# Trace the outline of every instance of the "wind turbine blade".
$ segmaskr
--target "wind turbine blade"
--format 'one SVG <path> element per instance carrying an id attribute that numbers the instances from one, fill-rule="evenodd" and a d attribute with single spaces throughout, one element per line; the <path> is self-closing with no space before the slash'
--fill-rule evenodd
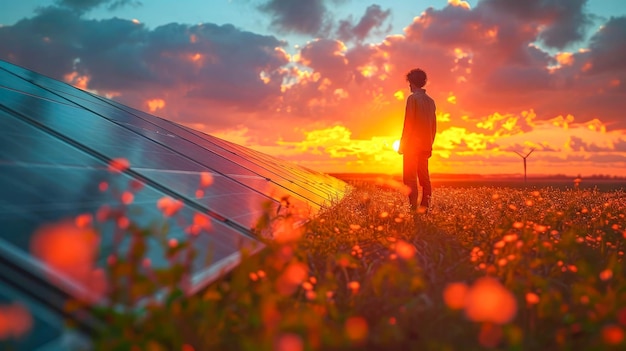
<path id="1" fill-rule="evenodd" d="M 524 157 L 525 156 L 520 153 L 516 151 L 513 151 L 521 157 L 524 158 Z"/>
<path id="2" fill-rule="evenodd" d="M 526 158 L 534 151 L 535 151 L 534 147 L 533 150 L 532 148 L 526 156 Z"/>

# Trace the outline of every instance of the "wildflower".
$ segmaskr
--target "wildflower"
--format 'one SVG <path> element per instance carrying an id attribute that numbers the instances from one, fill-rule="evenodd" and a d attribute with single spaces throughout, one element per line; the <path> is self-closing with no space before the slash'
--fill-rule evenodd
<path id="1" fill-rule="evenodd" d="M 529 305 L 533 305 L 539 303 L 539 296 L 535 293 L 531 292 L 527 292 L 525 296 L 527 304 Z"/>
<path id="2" fill-rule="evenodd" d="M 357 281 L 350 281 L 347 285 L 350 290 L 351 290 L 353 294 L 356 294 L 358 291 L 360 287 L 360 283 Z"/>
<path id="3" fill-rule="evenodd" d="M 62 221 L 55 223 L 47 224 L 38 228 L 31 238 L 30 249 L 32 255 L 46 264 L 55 271 L 47 277 L 52 281 L 58 281 L 58 274 L 70 278 L 88 290 L 85 296 L 79 296 L 90 301 L 99 299 L 104 292 L 104 277 L 95 272 L 95 261 L 98 253 L 99 237 L 91 228 L 78 228 L 73 221 Z"/>
<path id="4" fill-rule="evenodd" d="M 250 272 L 249 275 L 250 280 L 253 281 L 257 281 L 259 279 L 258 274 L 254 272 Z"/>
<path id="5" fill-rule="evenodd" d="M 108 189 L 109 185 L 106 181 L 103 181 L 99 183 L 98 188 L 101 192 L 105 192 Z"/>
<path id="6" fill-rule="evenodd" d="M 195 193 L 195 197 L 198 199 L 203 198 L 205 194 L 204 190 L 200 189 L 197 189 Z"/>
<path id="7" fill-rule="evenodd" d="M 33 324 L 33 320 L 31 315 L 27 308 L 20 303 L 14 303 L 9 305 L 0 305 L 0 340 L 3 340 L 11 338 L 15 339 L 20 337 L 30 330 Z"/>
<path id="8" fill-rule="evenodd" d="M 130 166 L 129 162 L 127 159 L 123 158 L 115 158 L 110 161 L 108 165 L 108 170 L 113 173 L 121 173 L 127 170 Z"/>
<path id="9" fill-rule="evenodd" d="M 200 187 L 203 188 L 209 187 L 209 186 L 213 184 L 214 180 L 212 174 L 208 172 L 201 172 L 200 175 Z"/>
<path id="10" fill-rule="evenodd" d="M 354 342 L 359 342 L 363 341 L 367 337 L 368 331 L 368 325 L 366 320 L 363 317 L 355 316 L 347 319 L 345 323 L 345 331 L 348 338 L 349 339 Z"/>
<path id="11" fill-rule="evenodd" d="M 130 220 L 125 216 L 120 216 L 116 221 L 118 228 L 124 230 L 128 228 L 130 224 Z"/>
<path id="12" fill-rule="evenodd" d="M 600 272 L 599 276 L 602 281 L 606 281 L 612 278 L 613 277 L 613 273 L 611 269 L 606 269 L 601 272 Z"/>
<path id="13" fill-rule="evenodd" d="M 178 240 L 174 238 L 170 238 L 168 242 L 168 246 L 173 249 L 177 247 L 178 245 Z"/>
<path id="14" fill-rule="evenodd" d="M 584 295 L 580 297 L 580 300 L 581 304 L 585 305 L 589 304 L 590 300 L 588 296 L 586 295 Z"/>
<path id="15" fill-rule="evenodd" d="M 605 343 L 611 345 L 616 345 L 621 344 L 624 340 L 624 330 L 619 326 L 612 324 L 602 327 L 602 337 Z"/>
<path id="16" fill-rule="evenodd" d="M 512 234 L 508 234 L 503 237 L 502 241 L 507 242 L 513 242 L 517 240 L 518 239 L 518 235 L 513 233 Z"/>
<path id="17" fill-rule="evenodd" d="M 274 347 L 274 351 L 300 351 L 304 350 L 304 343 L 302 339 L 299 335 L 292 333 L 285 333 L 280 335 L 277 340 Z"/>
<path id="18" fill-rule="evenodd" d="M 93 216 L 90 214 L 83 214 L 76 216 L 74 220 L 74 224 L 79 228 L 84 229 L 91 227 L 93 222 Z"/>
<path id="19" fill-rule="evenodd" d="M 122 193 L 121 197 L 121 201 L 124 205 L 128 205 L 132 203 L 134 199 L 134 197 L 133 193 L 129 191 L 126 191 Z"/>
<path id="20" fill-rule="evenodd" d="M 504 324 L 509 322 L 515 317 L 517 310 L 517 303 L 512 293 L 502 285 L 498 280 L 488 277 L 484 277 L 478 279 L 470 288 L 467 293 L 465 309 L 465 313 L 468 319 L 479 322 L 492 322 L 498 324 Z"/>
<path id="21" fill-rule="evenodd" d="M 145 268 L 150 268 L 152 264 L 150 259 L 148 258 L 144 258 L 142 261 L 142 267 Z"/>
<path id="22" fill-rule="evenodd" d="M 465 300 L 469 287 L 464 283 L 459 282 L 457 283 L 451 283 L 447 284 L 444 290 L 443 295 L 444 301 L 449 308 L 454 310 L 461 309 L 465 307 Z"/>
<path id="23" fill-rule="evenodd" d="M 195 213 L 193 217 L 193 222 L 187 229 L 187 233 L 196 236 L 203 230 L 207 232 L 212 231 L 212 226 L 211 221 L 209 217 L 203 214 L 199 213 Z"/>
<path id="24" fill-rule="evenodd" d="M 406 260 L 410 259 L 415 255 L 416 251 L 415 246 L 403 240 L 399 240 L 395 245 L 395 250 L 398 256 Z"/>
<path id="25" fill-rule="evenodd" d="M 166 217 L 170 217 L 176 214 L 183 206 L 182 201 L 174 199 L 168 196 L 165 196 L 158 200 L 157 204 L 157 208 L 162 211 L 163 215 Z"/>
<path id="26" fill-rule="evenodd" d="M 308 281 L 306 281 L 302 283 L 302 287 L 303 289 L 308 291 L 313 290 L 313 285 Z"/>
<path id="27" fill-rule="evenodd" d="M 307 266 L 303 263 L 296 262 L 289 264 L 276 281 L 276 288 L 280 295 L 289 295 L 296 291 L 296 290 L 306 278 L 308 274 Z"/>

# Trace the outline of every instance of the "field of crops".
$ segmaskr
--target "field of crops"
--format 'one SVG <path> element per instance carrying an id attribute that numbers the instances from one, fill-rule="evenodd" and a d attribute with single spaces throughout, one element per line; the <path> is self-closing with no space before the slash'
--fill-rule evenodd
<path id="1" fill-rule="evenodd" d="M 626 285 L 624 255 L 626 248 L 626 193 L 622 190 L 488 187 L 435 187 L 434 202 L 430 213 L 410 213 L 401 185 L 391 180 L 381 182 L 358 182 L 343 200 L 328 207 L 307 225 L 294 227 L 290 215 L 273 219 L 274 238 L 266 239 L 268 249 L 244 259 L 242 265 L 198 295 L 181 299 L 180 281 L 186 267 L 180 265 L 159 273 L 159 285 L 172 287 L 164 303 L 148 303 L 139 315 L 119 306 L 128 291 L 117 291 L 117 308 L 101 308 L 98 313 L 109 323 L 96 336 L 96 350 L 269 350 L 282 351 L 329 350 L 621 350 L 626 348 Z M 108 273 L 109 287 L 126 286 L 118 283 L 132 276 L 136 283 L 149 284 L 150 279 L 141 276 L 141 266 L 131 271 L 118 269 L 113 261 Z"/>

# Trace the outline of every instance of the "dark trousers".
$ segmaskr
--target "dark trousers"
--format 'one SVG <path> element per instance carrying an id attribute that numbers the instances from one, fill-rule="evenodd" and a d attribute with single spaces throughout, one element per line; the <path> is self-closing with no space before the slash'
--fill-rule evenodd
<path id="1" fill-rule="evenodd" d="M 412 207 L 417 207 L 417 203 L 419 192 L 419 186 L 422 186 L 423 194 L 420 204 L 422 206 L 428 206 L 432 193 L 432 189 L 428 167 L 428 160 L 432 153 L 429 151 L 412 150 L 403 154 L 403 183 L 410 189 L 409 198 L 409 202 Z"/>

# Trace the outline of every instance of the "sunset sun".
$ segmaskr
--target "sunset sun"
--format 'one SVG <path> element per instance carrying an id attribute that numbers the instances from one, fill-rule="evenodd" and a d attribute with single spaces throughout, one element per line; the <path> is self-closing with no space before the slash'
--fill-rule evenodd
<path id="1" fill-rule="evenodd" d="M 395 140 L 392 145 L 393 150 L 397 152 L 399 150 L 400 140 Z"/>

